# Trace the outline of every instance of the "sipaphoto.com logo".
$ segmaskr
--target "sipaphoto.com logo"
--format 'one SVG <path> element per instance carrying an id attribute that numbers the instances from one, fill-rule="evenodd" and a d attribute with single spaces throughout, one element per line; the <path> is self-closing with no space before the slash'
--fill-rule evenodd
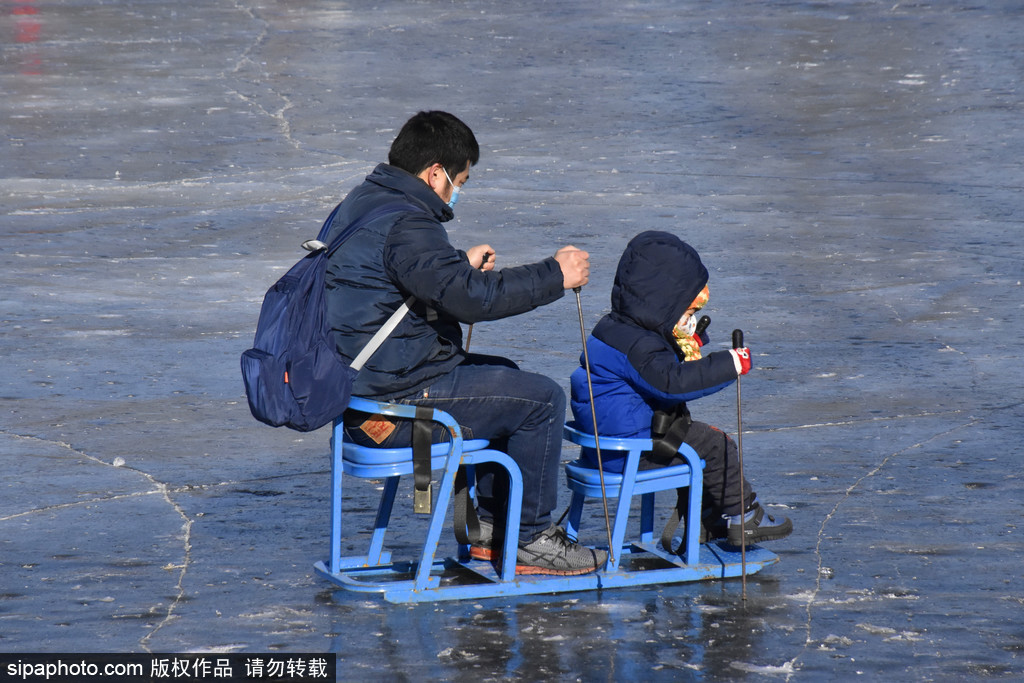
<path id="1" fill-rule="evenodd" d="M 146 672 L 144 664 L 140 662 L 107 662 L 101 663 L 88 661 L 84 659 L 67 661 L 58 658 L 47 661 L 25 661 L 20 659 L 16 662 L 7 662 L 5 672 L 7 677 L 21 681 L 81 679 L 108 677 L 116 679 L 134 678 L 144 676 Z"/>
<path id="2" fill-rule="evenodd" d="M 320 653 L 185 653 L 181 654 L 49 653 L 13 654 L 0 652 L 0 683 L 14 682 L 27 683 L 81 682 L 122 683 L 202 683 L 206 681 L 225 683 L 256 681 L 263 683 L 319 683 L 335 680 L 337 661 L 335 655 Z"/>

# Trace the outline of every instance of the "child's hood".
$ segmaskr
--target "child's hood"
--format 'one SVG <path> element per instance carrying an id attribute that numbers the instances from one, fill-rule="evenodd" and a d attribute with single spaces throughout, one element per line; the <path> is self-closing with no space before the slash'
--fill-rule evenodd
<path id="1" fill-rule="evenodd" d="M 628 244 L 620 259 L 612 289 L 611 302 L 613 314 L 631 321 L 640 326 L 657 332 L 667 339 L 672 339 L 672 329 L 708 281 L 708 272 L 695 249 L 671 233 L 656 231 L 648 231 L 635 236 Z"/>

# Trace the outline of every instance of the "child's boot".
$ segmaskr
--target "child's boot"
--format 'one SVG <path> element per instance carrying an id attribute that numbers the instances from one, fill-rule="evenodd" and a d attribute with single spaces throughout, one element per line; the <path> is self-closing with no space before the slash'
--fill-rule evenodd
<path id="1" fill-rule="evenodd" d="M 778 521 L 772 516 L 767 514 L 756 499 L 750 509 L 745 513 L 741 530 L 740 514 L 727 517 L 728 527 L 728 544 L 737 547 L 741 546 L 741 539 L 745 538 L 746 545 L 756 544 L 765 541 L 777 540 L 787 537 L 792 531 L 792 523 L 789 518 L 783 517 Z"/>

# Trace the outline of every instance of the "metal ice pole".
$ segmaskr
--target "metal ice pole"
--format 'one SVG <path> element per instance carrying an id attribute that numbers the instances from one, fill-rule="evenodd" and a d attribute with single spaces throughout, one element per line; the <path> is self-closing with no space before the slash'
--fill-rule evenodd
<path id="1" fill-rule="evenodd" d="M 584 364 L 587 379 L 588 391 L 592 416 L 593 428 L 600 483 L 609 550 L 609 561 L 614 567 L 615 559 L 615 550 L 612 542 L 613 538 L 611 528 L 602 458 L 600 449 L 596 411 L 593 392 L 585 326 L 580 295 L 581 287 L 577 287 L 573 289 L 576 296 L 583 350 Z"/>
<path id="2" fill-rule="evenodd" d="M 739 374 L 736 381 L 737 395 L 737 445 L 739 466 L 741 507 L 740 518 L 741 544 L 741 568 L 742 600 L 746 601 L 746 545 L 745 522 L 746 512 L 744 482 L 745 482 L 742 449 L 741 387 Z M 735 329 L 732 334 L 733 349 L 743 349 L 743 332 L 739 329 Z"/>

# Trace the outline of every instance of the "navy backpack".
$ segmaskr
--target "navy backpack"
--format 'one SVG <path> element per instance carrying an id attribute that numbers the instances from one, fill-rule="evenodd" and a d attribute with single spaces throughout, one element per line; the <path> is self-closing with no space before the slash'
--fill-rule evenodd
<path id="1" fill-rule="evenodd" d="M 409 203 L 396 203 L 381 206 L 361 217 L 344 229 L 329 246 L 318 240 L 326 238 L 340 205 L 329 216 L 316 240 L 302 245 L 312 252 L 298 262 L 267 291 L 261 308 L 253 346 L 241 355 L 241 370 L 250 409 L 255 418 L 274 427 L 284 426 L 303 432 L 316 430 L 340 416 L 349 403 L 354 377 L 363 360 L 352 367 L 338 354 L 326 316 L 325 299 L 325 275 L 329 257 L 359 228 L 389 213 L 417 209 Z M 403 305 L 394 315 L 386 332 L 375 337 L 359 357 L 364 359 L 367 349 L 371 353 L 397 323 L 409 308 Z"/>

